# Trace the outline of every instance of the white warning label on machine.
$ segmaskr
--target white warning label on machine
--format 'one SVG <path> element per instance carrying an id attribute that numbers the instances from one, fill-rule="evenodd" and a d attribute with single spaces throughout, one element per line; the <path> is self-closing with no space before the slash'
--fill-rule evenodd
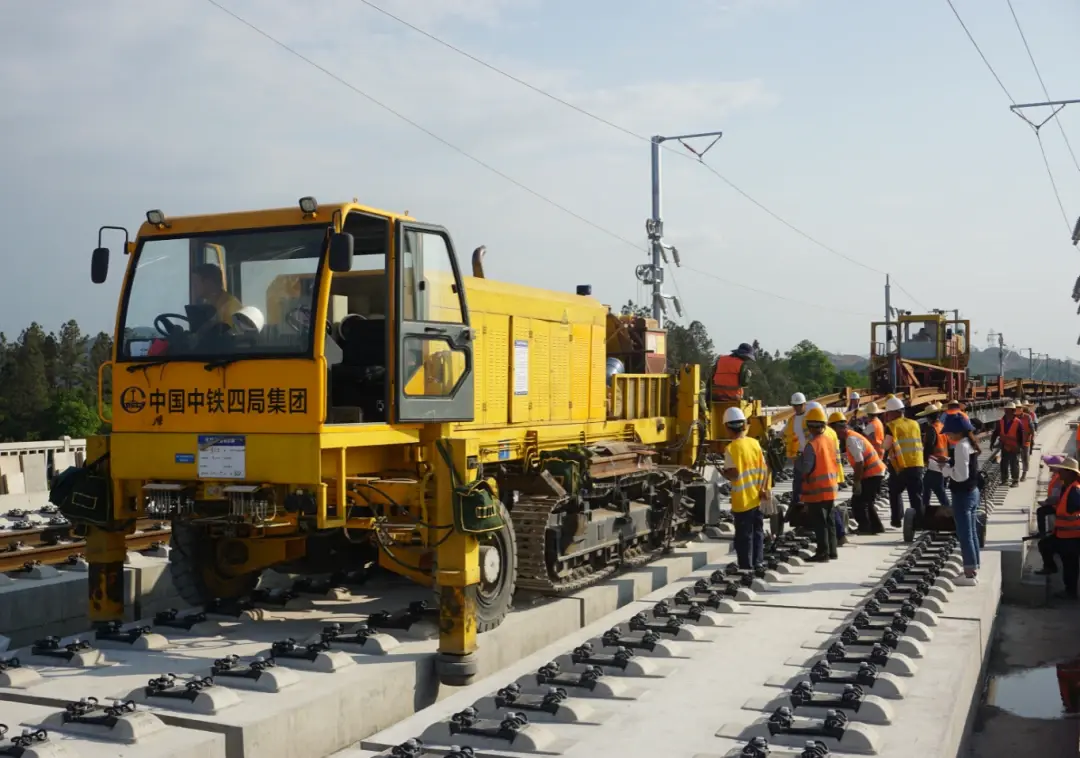
<path id="1" fill-rule="evenodd" d="M 515 340 L 514 345 L 514 396 L 527 395 L 529 391 L 529 345 L 527 340 Z"/>
<path id="2" fill-rule="evenodd" d="M 246 474 L 246 448 L 244 436 L 235 436 L 199 435 L 198 440 L 198 477 L 205 479 L 244 479 Z"/>

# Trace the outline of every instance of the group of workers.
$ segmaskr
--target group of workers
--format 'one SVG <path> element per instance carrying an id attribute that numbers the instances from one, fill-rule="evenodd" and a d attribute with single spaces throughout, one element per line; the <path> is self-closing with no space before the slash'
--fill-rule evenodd
<path id="1" fill-rule="evenodd" d="M 952 511 L 964 563 L 964 576 L 957 579 L 960 585 L 976 585 L 980 561 L 977 528 L 979 496 L 979 449 L 973 425 L 956 400 L 943 409 L 935 403 L 909 419 L 902 398 L 888 397 L 883 410 L 873 401 L 860 409 L 858 396 L 853 394 L 847 411 L 834 410 L 828 414 L 820 404 L 808 401 L 801 392 L 790 398 L 794 413 L 784 430 L 787 454 L 793 464 L 794 474 L 789 522 L 812 527 L 817 545 L 812 562 L 827 562 L 838 558 L 838 548 L 846 544 L 845 523 L 834 507 L 844 483 L 843 456 L 853 468 L 851 514 L 858 527 L 856 534 L 871 535 L 886 531 L 874 504 L 887 481 L 892 528 L 903 527 L 905 492 L 919 526 L 924 523 L 925 508 L 933 498 Z M 764 561 L 764 517 L 759 504 L 771 497 L 771 476 L 760 444 L 747 435 L 747 420 L 738 405 L 725 410 L 723 421 L 732 439 L 725 452 L 722 474 L 731 484 L 731 501 L 735 524 L 735 546 L 740 568 L 754 568 Z M 1011 474 L 1013 487 L 1026 475 L 1037 422 L 1033 407 L 1009 402 L 991 437 L 991 448 L 1000 447 L 1003 482 Z M 1080 540 L 1067 570 L 1075 591 L 1075 573 L 1080 573 Z M 1080 539 L 1080 492 L 1076 492 L 1076 533 Z"/>

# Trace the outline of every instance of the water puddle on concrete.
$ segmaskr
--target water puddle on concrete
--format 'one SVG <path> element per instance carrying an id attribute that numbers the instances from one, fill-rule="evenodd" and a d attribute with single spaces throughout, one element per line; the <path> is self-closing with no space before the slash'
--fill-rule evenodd
<path id="1" fill-rule="evenodd" d="M 1023 718 L 1050 720 L 1076 717 L 1080 709 L 1080 660 L 1074 660 L 1066 663 L 1019 670 L 991 677 L 987 690 L 986 703 Z"/>

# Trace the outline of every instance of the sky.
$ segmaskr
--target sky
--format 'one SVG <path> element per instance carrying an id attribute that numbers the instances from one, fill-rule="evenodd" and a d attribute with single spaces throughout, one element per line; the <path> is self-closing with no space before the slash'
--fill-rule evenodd
<path id="1" fill-rule="evenodd" d="M 663 152 L 663 213 L 666 241 L 679 249 L 684 268 L 669 270 L 668 293 L 679 295 L 687 318 L 703 321 L 721 351 L 755 339 L 772 351 L 808 339 L 831 352 L 868 353 L 869 321 L 884 314 L 884 271 L 893 275 L 895 307 L 961 309 L 980 348 L 994 329 L 1013 347 L 1076 357 L 1080 321 L 1070 295 L 1080 267 L 1031 128 L 1019 119 L 944 0 L 893 3 L 842 0 L 372 0 L 376 5 L 524 81 L 639 136 L 723 130 L 706 162 L 775 215 L 769 214 L 694 160 Z M 0 0 L 0 226 L 5 240 L 0 281 L 0 330 L 12 337 L 34 320 L 51 329 L 73 317 L 88 331 L 112 330 L 123 258 L 115 253 L 108 283 L 90 284 L 90 254 L 103 223 L 136 229 L 150 207 L 179 215 L 291 205 L 307 194 L 326 202 L 356 199 L 448 227 L 464 264 L 474 246 L 487 245 L 487 277 L 569 292 L 586 283 L 604 304 L 645 301 L 634 268 L 646 260 L 644 222 L 650 211 L 649 144 L 537 93 L 393 21 L 358 0 L 217 0 L 223 5 L 341 79 L 497 171 L 501 176 L 442 143 L 275 44 L 205 0 Z M 1012 0 L 1052 99 L 1080 98 L 1080 5 L 1072 0 Z M 1022 103 L 1045 100 L 1005 0 L 954 0 L 957 9 L 1013 98 Z M 1054 122 L 1042 128 L 1043 144 L 1071 223 L 1080 215 L 1080 175 Z M 1057 117 L 1080 155 L 1080 104 Z M 826 251 L 788 225 L 842 254 Z"/>

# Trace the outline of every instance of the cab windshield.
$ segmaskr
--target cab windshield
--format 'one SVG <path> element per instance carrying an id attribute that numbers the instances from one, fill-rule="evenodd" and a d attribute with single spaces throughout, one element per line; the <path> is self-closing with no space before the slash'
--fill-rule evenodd
<path id="1" fill-rule="evenodd" d="M 235 232 L 219 232 L 179 237 L 145 239 L 136 254 L 127 297 L 120 350 L 124 358 L 162 360 L 177 358 L 238 359 L 256 356 L 299 356 L 311 353 L 319 265 L 328 235 L 328 227 L 311 225 L 297 228 Z"/>

